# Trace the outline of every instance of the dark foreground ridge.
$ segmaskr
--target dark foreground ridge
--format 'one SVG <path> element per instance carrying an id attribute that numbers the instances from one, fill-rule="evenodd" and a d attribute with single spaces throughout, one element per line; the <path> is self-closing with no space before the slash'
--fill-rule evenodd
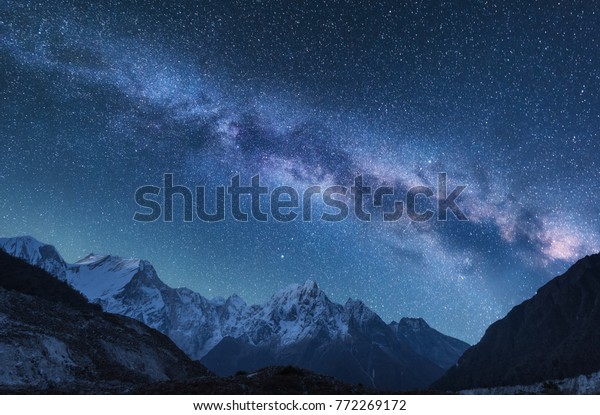
<path id="1" fill-rule="evenodd" d="M 74 393 L 95 393 L 104 392 L 125 393 L 137 385 L 160 381 L 179 380 L 211 375 L 203 365 L 190 359 L 166 336 L 131 318 L 105 313 L 96 305 L 89 304 L 85 298 L 66 284 L 40 269 L 0 251 L 0 382 L 4 391 L 20 392 L 59 391 Z"/>
<path id="2" fill-rule="evenodd" d="M 581 259 L 564 274 L 554 279 L 538 290 L 535 296 L 512 309 L 507 316 L 491 325 L 479 343 L 467 350 L 454 367 L 431 386 L 437 390 L 458 390 L 515 385 L 527 385 L 548 380 L 574 377 L 600 371 L 600 253 Z"/>
<path id="3" fill-rule="evenodd" d="M 278 366 L 265 368 L 252 373 L 240 372 L 233 376 L 212 378 L 206 377 L 186 382 L 165 382 L 149 385 L 145 385 L 132 392 L 136 394 L 215 394 L 236 395 L 240 394 L 259 395 L 278 395 L 327 394 L 372 394 L 377 392 L 365 388 L 361 385 L 350 385 L 328 376 L 317 374 L 307 370 L 292 366 Z"/>

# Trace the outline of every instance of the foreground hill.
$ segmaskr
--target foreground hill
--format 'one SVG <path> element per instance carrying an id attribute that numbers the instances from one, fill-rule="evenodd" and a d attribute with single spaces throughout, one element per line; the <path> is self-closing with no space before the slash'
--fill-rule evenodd
<path id="1" fill-rule="evenodd" d="M 581 259 L 564 274 L 554 279 L 538 290 L 535 296 L 512 309 L 506 317 L 491 325 L 479 343 L 466 351 L 455 366 L 448 371 L 441 379 L 433 384 L 432 388 L 439 390 L 458 390 L 515 385 L 527 385 L 555 379 L 571 378 L 600 371 L 600 253 Z"/>
<path id="2" fill-rule="evenodd" d="M 137 385 L 160 381 L 171 381 L 206 376 L 210 374 L 202 365 L 191 360 L 164 335 L 131 318 L 104 313 L 99 306 L 89 304 L 85 298 L 66 284 L 40 269 L 0 251 L 0 387 L 4 390 L 18 391 L 59 389 L 65 391 L 97 393 L 107 391 L 123 393 Z"/>
<path id="3" fill-rule="evenodd" d="M 186 382 L 176 381 L 164 382 L 148 385 L 144 385 L 136 389 L 131 393 L 140 394 L 160 394 L 195 395 L 200 394 L 253 395 L 259 394 L 278 395 L 335 394 L 347 395 L 356 394 L 371 394 L 375 392 L 360 386 L 346 384 L 334 378 L 318 374 L 301 368 L 290 366 L 281 366 L 277 367 L 267 367 L 254 372 L 240 372 L 232 376 L 215 378 L 203 377 Z"/>

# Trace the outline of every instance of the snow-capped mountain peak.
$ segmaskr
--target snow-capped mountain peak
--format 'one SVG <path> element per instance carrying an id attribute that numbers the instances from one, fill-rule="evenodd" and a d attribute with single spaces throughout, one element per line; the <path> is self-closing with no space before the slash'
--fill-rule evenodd
<path id="1" fill-rule="evenodd" d="M 32 265 L 37 266 L 47 271 L 61 280 L 66 280 L 66 271 L 67 265 L 54 246 L 42 243 L 30 236 L 20 236 L 22 237 L 0 238 L 0 248 L 11 255 L 21 259 Z"/>
<path id="2" fill-rule="evenodd" d="M 303 304 L 316 303 L 322 303 L 329 302 L 329 300 L 323 291 L 320 289 L 315 281 L 309 279 L 303 284 L 292 284 L 274 294 L 269 301 L 270 304 L 278 304 L 282 305 L 290 302 L 294 303 L 298 302 Z"/>
<path id="3" fill-rule="evenodd" d="M 268 302 L 262 306 L 256 306 L 256 311 L 253 315 L 247 331 L 251 342 L 256 345 L 274 343 L 281 346 L 296 343 L 305 339 L 317 336 L 324 336 L 331 339 L 343 337 L 347 330 L 347 325 L 343 315 L 343 308 L 339 305 L 331 302 L 325 294 L 313 280 L 308 280 L 303 284 L 293 284 L 274 294 Z"/>
<path id="4" fill-rule="evenodd" d="M 132 258 L 122 258 L 117 256 L 107 255 L 99 255 L 91 254 L 68 267 L 68 282 L 75 288 L 93 300 L 105 300 L 117 294 L 138 274 L 150 276 L 155 276 L 156 272 L 152 266 L 148 261 Z"/>
<path id="5" fill-rule="evenodd" d="M 315 281 L 311 279 L 307 279 L 304 284 L 301 285 L 301 291 L 305 294 L 309 296 L 315 297 L 322 293 L 318 285 Z"/>
<path id="6" fill-rule="evenodd" d="M 115 256 L 109 255 L 97 255 L 92 253 L 78 261 L 73 265 L 85 265 L 91 268 L 103 265 L 110 265 L 111 270 L 125 269 L 138 268 L 140 264 L 141 259 L 129 258 L 123 258 Z"/>
<path id="7" fill-rule="evenodd" d="M 296 320 L 298 313 L 305 314 L 308 312 L 315 317 L 323 313 L 327 314 L 334 305 L 327 297 L 314 281 L 308 280 L 303 284 L 292 284 L 274 294 L 267 303 L 263 307 L 262 314 L 267 315 L 275 321 L 283 320 L 288 321 Z"/>
<path id="8" fill-rule="evenodd" d="M 226 299 L 224 303 L 225 307 L 229 309 L 242 310 L 248 307 L 245 301 L 240 297 L 237 294 L 233 294 L 233 295 Z"/>

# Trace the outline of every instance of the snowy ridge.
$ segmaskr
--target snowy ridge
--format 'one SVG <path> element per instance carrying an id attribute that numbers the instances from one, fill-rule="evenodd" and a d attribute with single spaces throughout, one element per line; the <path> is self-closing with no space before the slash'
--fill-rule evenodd
<path id="1" fill-rule="evenodd" d="M 274 294 L 266 304 L 249 306 L 237 294 L 225 299 L 221 298 L 209 299 L 187 288 L 174 289 L 161 282 L 149 261 L 106 255 L 90 254 L 74 264 L 67 264 L 61 259 L 60 273 L 74 288 L 82 293 L 91 301 L 101 304 L 105 311 L 132 317 L 166 334 L 191 357 L 199 360 L 225 337 L 243 338 L 256 347 L 267 345 L 284 347 L 318 335 L 331 339 L 343 339 L 348 334 L 348 322 L 353 309 L 331 302 L 314 281 L 309 280 L 302 284 L 293 284 Z M 44 245 L 30 237 L 8 239 L 2 246 L 7 252 L 35 265 L 44 262 L 38 249 Z M 48 266 L 50 272 L 57 269 Z M 369 310 L 368 316 L 376 315 Z"/>
<path id="2" fill-rule="evenodd" d="M 106 300 L 122 289 L 126 284 L 130 282 L 133 276 L 144 269 L 144 266 L 139 259 L 125 259 L 108 255 L 100 256 L 91 254 L 76 263 L 68 266 L 67 271 L 68 276 L 67 280 L 74 288 L 83 293 L 90 299 L 97 300 Z"/>
<path id="3" fill-rule="evenodd" d="M 377 368 L 380 387 L 423 387 L 444 371 L 438 363 L 411 350 L 376 313 L 359 300 L 350 299 L 343 305 L 332 302 L 313 280 L 308 280 L 303 284 L 293 284 L 275 293 L 264 305 L 249 305 L 236 295 L 226 298 L 207 299 L 198 293 L 186 288 L 172 288 L 163 283 L 150 263 L 144 260 L 120 258 L 115 256 L 90 254 L 74 264 L 63 263 L 63 277 L 76 289 L 93 302 L 99 303 L 105 311 L 134 318 L 167 335 L 190 357 L 199 360 L 211 353 L 209 360 L 217 363 L 227 358 L 219 353 L 228 353 L 227 344 L 233 344 L 242 359 L 252 356 L 256 358 L 255 362 L 269 364 L 271 360 L 262 360 L 267 352 L 272 359 L 290 360 L 302 364 L 304 357 L 309 356 L 314 369 L 332 373 L 346 359 L 352 359 L 356 371 L 368 372 L 368 378 L 350 379 L 375 385 L 375 369 L 370 362 L 390 361 Z M 9 254 L 21 254 L 21 258 L 31 263 L 39 262 L 38 243 L 31 237 L 21 241 L 3 245 Z M 420 380 L 412 385 L 408 379 L 389 384 L 384 382 L 396 382 L 393 373 L 411 373 Z M 342 359 L 338 364 L 330 363 L 336 359 Z M 390 375 L 383 375 L 387 368 Z"/>
<path id="4" fill-rule="evenodd" d="M 22 236 L 24 237 L 4 238 L 0 238 L 0 249 L 16 257 L 24 260 L 30 264 L 37 266 L 47 271 L 61 280 L 66 280 L 66 271 L 67 265 L 57 251 L 53 246 L 41 243 L 31 236 Z"/>
<path id="5" fill-rule="evenodd" d="M 269 336 L 273 337 L 280 346 L 292 344 L 320 333 L 324 334 L 331 339 L 342 338 L 347 332 L 347 319 L 343 315 L 343 309 L 340 305 L 332 303 L 314 281 L 308 279 L 303 285 L 293 284 L 273 295 L 269 301 L 263 306 L 250 319 L 247 326 L 247 332 L 253 344 L 260 345 L 270 340 Z"/>

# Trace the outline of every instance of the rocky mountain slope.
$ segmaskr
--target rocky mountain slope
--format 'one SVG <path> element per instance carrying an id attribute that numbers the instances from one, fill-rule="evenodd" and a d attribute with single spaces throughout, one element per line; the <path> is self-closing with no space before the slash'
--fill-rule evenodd
<path id="1" fill-rule="evenodd" d="M 209 375 L 208 371 L 200 364 L 191 360 L 164 335 L 130 318 L 105 313 L 96 305 L 89 304 L 85 298 L 66 284 L 40 269 L 0 251 L 0 387 L 5 391 L 18 391 L 58 389 L 66 391 L 98 393 L 106 391 L 125 392 L 138 385 L 161 381 L 173 381 Z"/>
<path id="2" fill-rule="evenodd" d="M 554 279 L 539 289 L 535 296 L 512 309 L 507 316 L 491 325 L 479 343 L 466 351 L 455 366 L 431 387 L 440 390 L 457 390 L 514 385 L 527 385 L 554 379 L 560 379 L 589 374 L 600 371 L 600 253 L 581 259 L 564 274 Z"/>
<path id="3" fill-rule="evenodd" d="M 240 298 L 234 295 L 226 299 L 208 299 L 186 288 L 171 288 L 162 282 L 149 261 L 91 254 L 74 264 L 66 264 L 52 246 L 42 244 L 30 237 L 0 239 L 0 248 L 31 263 L 53 272 L 106 311 L 134 318 L 166 334 L 189 356 L 202 362 L 210 369 L 221 375 L 229 375 L 240 370 L 255 370 L 265 366 L 293 364 L 352 383 L 388 390 L 402 390 L 424 388 L 441 375 L 460 355 L 467 345 L 444 336 L 432 329 L 408 332 L 397 324 L 387 325 L 361 301 L 349 300 L 344 306 L 330 301 L 316 283 L 310 280 L 301 285 L 293 285 L 275 293 L 266 304 L 249 306 Z"/>
<path id="4" fill-rule="evenodd" d="M 443 334 L 432 328 L 421 318 L 408 318 L 404 317 L 398 322 L 394 322 L 390 323 L 390 327 L 399 340 L 409 345 L 409 347 L 420 355 L 429 359 L 442 368 L 448 369 L 456 363 L 461 355 L 468 349 L 469 345 L 462 341 Z"/>

